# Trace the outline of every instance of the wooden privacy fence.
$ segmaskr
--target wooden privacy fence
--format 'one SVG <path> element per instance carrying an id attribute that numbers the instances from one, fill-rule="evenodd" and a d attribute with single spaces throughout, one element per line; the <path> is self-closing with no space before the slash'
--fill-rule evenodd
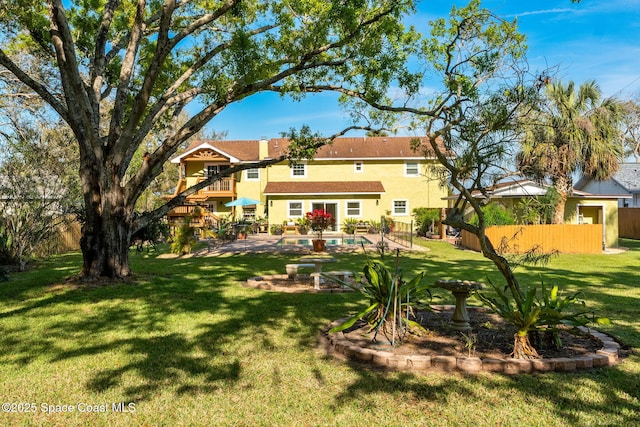
<path id="1" fill-rule="evenodd" d="M 640 239 L 640 208 L 618 208 L 619 237 L 633 239 Z"/>
<path id="2" fill-rule="evenodd" d="M 519 254 L 538 246 L 543 253 L 550 253 L 555 250 L 564 253 L 603 253 L 603 229 L 601 224 L 554 224 L 552 225 L 517 225 L 488 227 L 485 231 L 487 236 L 496 249 L 502 247 L 504 253 Z M 461 239 L 461 246 L 473 250 L 480 251 L 479 238 L 463 229 Z"/>
<path id="3" fill-rule="evenodd" d="M 42 243 L 36 251 L 36 254 L 40 256 L 48 256 L 54 254 L 59 254 L 80 249 L 81 228 L 81 224 L 75 220 L 71 222 L 61 224 L 55 232 Z"/>

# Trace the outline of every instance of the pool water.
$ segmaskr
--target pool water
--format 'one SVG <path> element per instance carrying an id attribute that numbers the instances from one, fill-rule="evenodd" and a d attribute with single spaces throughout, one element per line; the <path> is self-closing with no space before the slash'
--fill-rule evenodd
<path id="1" fill-rule="evenodd" d="M 372 241 L 363 236 L 353 236 L 355 237 L 332 238 L 323 239 L 326 240 L 326 245 L 351 245 L 372 244 Z M 312 246 L 312 239 L 308 238 L 297 238 L 285 237 L 278 240 L 277 245 L 293 245 Z"/>

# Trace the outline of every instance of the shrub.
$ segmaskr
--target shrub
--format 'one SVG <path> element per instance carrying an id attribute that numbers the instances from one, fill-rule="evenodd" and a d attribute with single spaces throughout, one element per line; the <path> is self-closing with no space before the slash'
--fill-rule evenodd
<path id="1" fill-rule="evenodd" d="M 270 233 L 274 235 L 279 235 L 283 234 L 284 229 L 282 224 L 272 224 L 270 227 Z"/>
<path id="2" fill-rule="evenodd" d="M 177 229 L 175 234 L 173 243 L 171 245 L 171 252 L 177 254 L 187 254 L 191 252 L 192 248 L 196 243 L 196 240 L 194 236 L 194 228 L 190 226 L 191 221 L 191 217 L 188 216 L 184 218 L 184 222 Z"/>
<path id="3" fill-rule="evenodd" d="M 401 327 L 397 330 L 407 330 L 411 327 L 423 329 L 418 323 L 410 319 L 409 315 L 413 313 L 414 308 L 428 308 L 427 300 L 431 300 L 430 285 L 421 283 L 425 273 L 420 273 L 408 281 L 403 279 L 401 269 L 396 267 L 394 272 L 381 261 L 368 259 L 362 272 L 357 276 L 355 285 L 337 279 L 333 279 L 344 286 L 359 290 L 368 300 L 368 306 L 364 309 L 341 324 L 333 328 L 331 332 L 342 331 L 354 325 L 358 320 L 363 319 L 370 325 L 370 331 L 376 329 L 376 334 L 382 327 L 383 333 L 388 333 L 388 325 L 396 323 Z M 394 319 L 394 306 L 396 310 L 396 316 Z"/>
<path id="4" fill-rule="evenodd" d="M 539 196 L 524 198 L 517 204 L 516 209 L 521 223 L 528 225 L 531 224 L 549 224 L 553 223 L 553 219 L 559 195 L 556 189 L 551 187 L 544 196 Z"/>
<path id="5" fill-rule="evenodd" d="M 436 233 L 435 224 L 440 221 L 441 210 L 434 208 L 428 208 L 422 207 L 413 209 L 414 214 L 416 223 L 416 231 L 419 236 L 425 236 L 429 233 Z"/>
<path id="6" fill-rule="evenodd" d="M 132 234 L 131 240 L 131 244 L 135 244 L 138 251 L 142 250 L 145 242 L 155 249 L 155 244 L 165 241 L 169 235 L 169 229 L 166 223 L 165 223 L 160 220 L 156 220 L 151 222 L 144 227 Z"/>
<path id="7" fill-rule="evenodd" d="M 355 234 L 358 225 L 360 221 L 356 218 L 346 218 L 343 223 L 342 228 L 343 231 L 348 234 Z"/>
<path id="8" fill-rule="evenodd" d="M 297 218 L 295 222 L 299 229 L 300 234 L 307 234 L 309 229 L 310 229 L 310 223 L 309 219 L 305 216 L 302 217 L 298 218 Z"/>
<path id="9" fill-rule="evenodd" d="M 491 203 L 482 208 L 485 219 L 485 226 L 504 225 L 512 225 L 516 224 L 516 219 L 514 213 L 503 206 L 497 203 Z M 476 225 L 478 224 L 478 218 L 476 214 L 470 221 L 471 224 Z"/>
<path id="10" fill-rule="evenodd" d="M 371 234 L 379 234 L 381 230 L 381 221 L 374 220 L 370 220 L 366 222 L 370 225 L 369 226 L 368 232 Z"/>
<path id="11" fill-rule="evenodd" d="M 549 289 L 542 285 L 542 299 L 538 299 L 536 287 L 528 289 L 522 297 L 511 295 L 501 288 L 490 282 L 498 298 L 485 296 L 479 291 L 477 295 L 484 304 L 489 307 L 505 320 L 517 328 L 517 332 L 514 337 L 514 343 L 513 358 L 528 359 L 539 358 L 537 351 L 531 343 L 530 336 L 536 341 L 540 334 L 546 334 L 559 349 L 562 345 L 559 335 L 560 325 L 569 326 L 568 332 L 578 333 L 577 327 L 588 323 L 587 310 L 571 310 L 578 304 L 584 307 L 584 302 L 579 299 L 579 292 L 561 298 L 556 285 Z"/>

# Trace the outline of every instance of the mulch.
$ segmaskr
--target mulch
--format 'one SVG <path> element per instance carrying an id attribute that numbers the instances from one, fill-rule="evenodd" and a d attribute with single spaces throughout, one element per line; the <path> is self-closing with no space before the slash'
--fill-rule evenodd
<path id="1" fill-rule="evenodd" d="M 362 322 L 358 322 L 351 328 L 343 332 L 346 338 L 357 346 L 374 349 L 392 351 L 396 354 L 405 355 L 429 355 L 474 356 L 482 358 L 490 358 L 503 359 L 511 356 L 516 328 L 505 322 L 500 316 L 483 309 L 469 311 L 471 330 L 463 333 L 452 328 L 450 321 L 452 310 L 419 311 L 415 313 L 415 320 L 425 328 L 426 332 L 412 332 L 402 335 L 396 332 L 395 339 L 391 329 L 368 332 L 369 326 Z M 591 354 L 602 347 L 602 342 L 588 334 L 574 335 L 562 330 L 560 334 L 563 346 L 559 349 L 542 335 L 538 340 L 536 334 L 532 334 L 532 343 L 542 358 L 575 357 Z"/>

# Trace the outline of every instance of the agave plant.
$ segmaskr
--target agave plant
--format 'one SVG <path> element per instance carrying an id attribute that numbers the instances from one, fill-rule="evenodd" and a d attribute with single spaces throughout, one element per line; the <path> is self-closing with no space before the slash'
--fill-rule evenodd
<path id="1" fill-rule="evenodd" d="M 514 337 L 514 349 L 512 354 L 513 358 L 522 359 L 535 359 L 540 357 L 535 348 L 531 345 L 529 333 L 536 329 L 540 317 L 541 309 L 536 300 L 536 289 L 534 288 L 528 290 L 522 299 L 518 298 L 511 299 L 503 289 L 494 285 L 489 279 L 489 282 L 496 292 L 497 298 L 486 296 L 479 292 L 476 294 L 484 304 L 488 306 L 506 321 L 516 327 L 517 331 Z"/>
<path id="2" fill-rule="evenodd" d="M 363 319 L 369 324 L 369 332 L 376 329 L 376 336 L 381 327 L 384 333 L 389 333 L 389 326 L 399 325 L 404 328 L 414 328 L 423 329 L 421 325 L 410 318 L 415 308 L 426 308 L 431 297 L 429 284 L 422 283 L 424 276 L 424 271 L 407 281 L 403 279 L 402 271 L 396 266 L 394 272 L 381 261 L 368 259 L 361 273 L 357 276 L 355 285 L 336 279 L 341 284 L 358 290 L 368 298 L 368 306 L 348 319 L 343 323 L 333 328 L 330 332 L 337 332 L 347 329 L 355 324 L 358 320 Z"/>
<path id="3" fill-rule="evenodd" d="M 551 289 L 547 289 L 543 282 L 542 287 L 542 299 L 538 302 L 541 307 L 541 311 L 538 329 L 553 340 L 557 348 L 562 348 L 562 343 L 559 333 L 560 332 L 559 325 L 569 326 L 568 332 L 576 331 L 578 326 L 585 326 L 589 321 L 586 315 L 590 312 L 585 309 L 586 305 L 584 301 L 580 298 L 583 292 L 578 292 L 564 296 L 559 293 L 559 289 L 557 285 L 552 286 Z M 584 308 L 575 312 L 567 310 L 576 306 L 580 305 Z"/>
<path id="4" fill-rule="evenodd" d="M 576 310 L 569 309 L 579 305 L 585 306 L 584 301 L 580 299 L 580 292 L 562 296 L 557 285 L 549 289 L 542 283 L 542 298 L 537 298 L 537 288 L 532 288 L 527 291 L 522 299 L 510 298 L 506 292 L 489 281 L 496 292 L 497 298 L 491 297 L 478 293 L 478 297 L 506 321 L 515 326 L 517 330 L 514 339 L 513 357 L 524 359 L 539 358 L 537 351 L 530 341 L 533 332 L 542 333 L 555 343 L 557 348 L 561 348 L 562 344 L 559 333 L 562 325 L 571 327 L 566 332 L 578 332 L 577 326 L 585 326 L 588 322 L 587 313 L 590 313 L 586 309 Z"/>

